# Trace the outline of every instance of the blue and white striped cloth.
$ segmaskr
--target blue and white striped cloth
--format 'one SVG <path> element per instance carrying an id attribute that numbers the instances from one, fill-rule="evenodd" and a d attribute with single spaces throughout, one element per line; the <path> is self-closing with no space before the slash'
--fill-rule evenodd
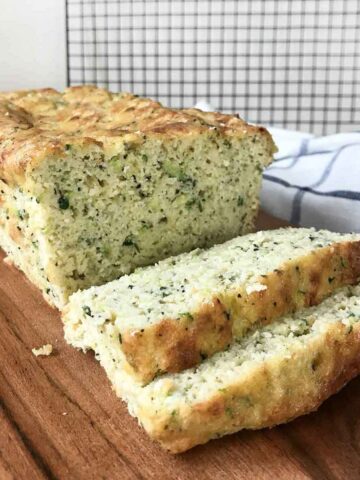
<path id="1" fill-rule="evenodd" d="M 295 225 L 312 226 L 341 232 L 360 231 L 360 132 L 344 133 L 321 137 L 317 137 L 307 134 L 278 129 L 269 127 L 269 129 L 279 149 L 273 164 L 267 168 L 264 174 L 263 186 L 261 196 L 261 206 L 263 210 L 275 216 L 288 221 Z"/>

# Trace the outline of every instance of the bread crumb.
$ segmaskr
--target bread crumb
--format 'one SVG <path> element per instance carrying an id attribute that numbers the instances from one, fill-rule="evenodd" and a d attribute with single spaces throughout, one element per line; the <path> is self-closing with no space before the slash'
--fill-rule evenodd
<path id="1" fill-rule="evenodd" d="M 32 349 L 32 353 L 36 356 L 49 356 L 53 351 L 53 347 L 51 344 L 47 344 L 38 348 L 34 348 Z"/>

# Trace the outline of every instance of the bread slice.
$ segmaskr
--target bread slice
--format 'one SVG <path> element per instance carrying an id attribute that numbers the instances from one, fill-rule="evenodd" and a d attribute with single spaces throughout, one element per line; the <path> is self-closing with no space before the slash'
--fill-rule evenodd
<path id="1" fill-rule="evenodd" d="M 181 371 L 197 364 L 203 359 L 227 348 L 234 339 L 240 339 L 251 326 L 269 323 L 280 316 L 306 306 L 317 304 L 337 288 L 344 285 L 356 283 L 360 276 L 360 235 L 334 233 L 323 230 L 289 228 L 260 232 L 237 238 L 207 250 L 198 250 L 162 261 L 158 265 L 138 270 L 111 283 L 73 294 L 64 312 L 65 338 L 75 347 L 99 351 L 103 344 L 122 351 L 127 359 L 128 369 L 139 381 L 146 383 L 160 373 Z"/>
<path id="2" fill-rule="evenodd" d="M 164 108 L 157 102 L 125 93 L 113 94 L 98 87 L 72 87 L 63 93 L 50 89 L 0 94 L 0 244 L 12 260 L 42 291 L 48 302 L 62 308 L 72 292 L 109 281 L 131 271 L 136 267 L 154 263 L 162 258 L 203 246 L 209 246 L 251 231 L 258 207 L 258 198 L 262 171 L 271 161 L 275 147 L 270 135 L 264 128 L 249 125 L 235 116 L 207 113 L 195 109 L 179 110 Z"/>
<path id="3" fill-rule="evenodd" d="M 156 379 L 146 386 L 141 386 L 126 370 L 125 360 L 122 350 L 118 348 L 118 339 L 116 335 L 108 336 L 108 342 L 98 342 L 96 355 L 112 383 L 117 394 L 127 402 L 130 413 L 136 416 L 151 438 L 159 441 L 162 446 L 174 453 L 182 452 L 194 446 L 242 429 L 256 429 L 273 426 L 293 419 L 298 416 L 317 409 L 322 402 L 360 372 L 360 286 L 345 288 L 324 301 L 321 305 L 303 310 L 258 329 L 225 351 L 205 360 L 197 367 L 175 374 L 168 374 Z"/>

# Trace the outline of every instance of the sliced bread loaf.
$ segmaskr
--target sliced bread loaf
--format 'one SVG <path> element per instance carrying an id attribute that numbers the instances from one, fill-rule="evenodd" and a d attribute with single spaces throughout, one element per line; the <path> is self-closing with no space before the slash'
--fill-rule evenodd
<path id="1" fill-rule="evenodd" d="M 283 315 L 305 306 L 317 304 L 337 288 L 344 285 L 355 283 L 360 276 L 360 235 L 345 235 L 311 229 L 281 229 L 274 231 L 260 232 L 235 239 L 207 250 L 199 250 L 163 261 L 155 266 L 142 269 L 111 283 L 74 294 L 64 312 L 65 336 L 68 342 L 79 348 L 99 351 L 108 345 L 123 352 L 128 364 L 127 368 L 139 381 L 146 383 L 160 373 L 181 371 L 197 364 L 203 359 L 227 348 L 234 339 L 240 339 L 253 324 L 266 324 Z"/>
<path id="2" fill-rule="evenodd" d="M 252 230 L 258 207 L 262 170 L 269 164 L 276 149 L 269 133 L 263 128 L 247 124 L 235 116 L 201 112 L 195 109 L 177 110 L 166 108 L 154 101 L 125 93 L 112 93 L 100 88 L 83 86 L 69 88 L 63 94 L 51 89 L 4 93 L 0 93 L 0 245 L 16 265 L 40 288 L 48 301 L 61 309 L 74 291 L 110 281 L 141 266 L 155 263 L 163 258 L 199 247 L 207 247 Z"/>
<path id="3" fill-rule="evenodd" d="M 127 401 L 130 414 L 135 415 L 151 437 L 159 441 L 163 447 L 174 453 L 181 452 L 212 439 L 244 429 L 257 429 L 282 423 L 318 408 L 325 399 L 338 390 L 360 371 L 360 286 L 344 288 L 318 306 L 305 309 L 260 328 L 229 348 L 202 362 L 199 366 L 180 373 L 164 375 L 143 387 L 127 372 L 125 358 L 119 346 L 116 334 L 98 345 L 96 355 L 105 369 L 118 395 Z"/>

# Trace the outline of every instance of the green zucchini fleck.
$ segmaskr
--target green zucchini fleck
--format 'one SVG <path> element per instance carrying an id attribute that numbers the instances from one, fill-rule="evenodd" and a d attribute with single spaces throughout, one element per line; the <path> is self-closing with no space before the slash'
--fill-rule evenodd
<path id="1" fill-rule="evenodd" d="M 200 199 L 196 197 L 192 197 L 185 203 L 185 207 L 189 210 L 194 206 L 197 206 L 200 212 L 203 212 L 203 207 L 202 203 Z"/>
<path id="2" fill-rule="evenodd" d="M 86 306 L 82 306 L 82 309 L 86 315 L 91 316 L 92 316 L 92 313 L 90 307 L 85 305 Z"/>
<path id="3" fill-rule="evenodd" d="M 186 185 L 195 186 L 196 182 L 192 177 L 187 174 L 178 166 L 174 164 L 168 160 L 165 160 L 162 165 L 162 167 L 165 173 L 169 176 L 173 178 L 175 178 L 180 182 Z"/>
<path id="4" fill-rule="evenodd" d="M 59 208 L 63 210 L 67 210 L 68 209 L 70 205 L 69 200 L 68 198 L 62 195 L 61 195 L 58 200 L 58 204 Z"/>
<path id="5" fill-rule="evenodd" d="M 122 171 L 122 167 L 121 162 L 120 155 L 113 155 L 115 156 L 111 157 L 109 161 L 110 165 L 112 165 L 115 171 L 116 172 L 118 173 Z"/>
<path id="6" fill-rule="evenodd" d="M 244 205 L 244 201 L 243 197 L 239 195 L 237 200 L 237 204 L 238 206 L 242 206 Z"/>
<path id="7" fill-rule="evenodd" d="M 132 235 L 128 235 L 123 242 L 123 246 L 133 246 L 139 254 L 140 250 Z"/>

